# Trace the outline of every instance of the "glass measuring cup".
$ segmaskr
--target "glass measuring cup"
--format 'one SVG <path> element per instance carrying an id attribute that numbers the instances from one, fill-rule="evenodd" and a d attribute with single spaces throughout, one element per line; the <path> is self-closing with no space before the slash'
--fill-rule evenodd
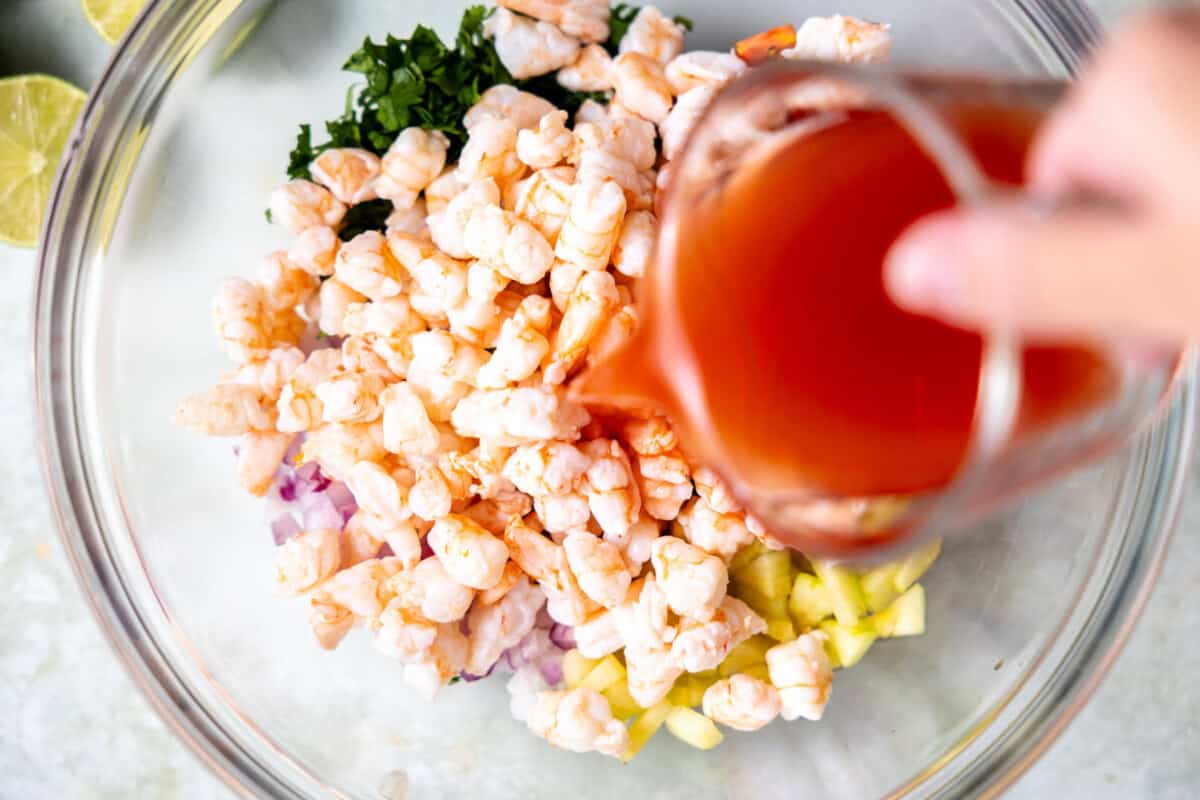
<path id="1" fill-rule="evenodd" d="M 787 321 L 786 315 L 813 314 L 810 297 L 763 290 L 756 305 L 739 304 L 747 291 L 692 252 L 694 239 L 714 238 L 728 216 L 742 213 L 746 178 L 786 167 L 788 152 L 819 146 L 830 134 L 869 115 L 874 126 L 884 117 L 902 128 L 934 177 L 944 183 L 946 203 L 985 203 L 999 192 L 1017 192 L 1020 173 L 1006 175 L 1007 187 L 990 175 L 977 144 L 986 127 L 963 125 L 964 115 L 982 110 L 1019 120 L 1027 146 L 1039 121 L 1066 90 L 1062 83 L 1001 81 L 992 78 L 902 74 L 830 63 L 783 62 L 756 69 L 721 93 L 709 107 L 681 157 L 673 162 L 654 265 L 639 299 L 642 326 L 628 346 L 581 377 L 575 390 L 586 400 L 627 408 L 653 407 L 669 414 L 689 455 L 723 475 L 734 493 L 775 537 L 806 553 L 849 558 L 872 556 L 961 529 L 998 504 L 1121 442 L 1159 405 L 1174 379 L 1179 353 L 1132 357 L 1130 350 L 1099 342 L 1057 348 L 1025 343 L 1000 325 L 968 344 L 963 332 L 923 330 L 925 347 L 917 364 L 932 392 L 924 404 L 938 406 L 937 391 L 949 387 L 960 394 L 958 438 L 941 436 L 950 428 L 928 426 L 929 435 L 890 436 L 905 417 L 878 413 L 839 444 L 800 425 L 780 424 L 778 435 L 757 422 L 731 423 L 731 409 L 744 419 L 789 423 L 786 406 L 805 407 L 803 391 L 783 398 L 771 380 L 720 381 L 743 359 L 767 373 L 810 362 L 764 348 L 779 345 L 781 332 L 812 332 Z M 868 336 L 853 353 L 863 370 L 880 369 L 881 353 L 897 354 L 897 341 L 871 342 Z M 777 207 L 794 200 L 783 190 L 760 210 L 778 226 L 761 232 L 765 238 L 780 238 L 794 222 Z M 893 318 L 888 334 L 929 325 L 892 308 L 880 291 L 871 313 Z M 936 362 L 956 348 L 974 348 L 968 385 Z M 728 306 L 735 325 L 715 314 L 694 314 L 697 302 Z M 1073 405 L 1058 402 L 1085 376 L 1089 385 Z M 858 482 L 839 480 L 838 463 L 870 476 Z M 793 445 L 807 463 L 803 470 L 791 469 L 787 453 Z M 828 414 L 817 421 L 834 431 L 848 419 Z M 850 161 L 867 156 L 850 148 L 829 154 Z M 705 280 L 714 283 L 708 299 L 690 288 Z M 893 466 L 891 473 L 859 468 L 876 462 Z M 835 326 L 828 332 L 833 341 L 848 332 Z M 779 314 L 783 322 L 763 325 L 762 318 Z M 762 393 L 744 397 L 743 382 Z M 1080 380 L 1070 388 L 1062 376 L 1073 374 Z"/>

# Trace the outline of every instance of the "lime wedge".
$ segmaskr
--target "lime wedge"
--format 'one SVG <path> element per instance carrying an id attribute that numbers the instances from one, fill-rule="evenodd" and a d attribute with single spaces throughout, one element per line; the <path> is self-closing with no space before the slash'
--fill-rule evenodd
<path id="1" fill-rule="evenodd" d="M 83 91 L 58 79 L 43 74 L 0 79 L 0 241 L 21 246 L 35 245 L 59 161 L 86 97 Z"/>
<path id="2" fill-rule="evenodd" d="M 89 21 L 105 40 L 111 44 L 117 42 L 125 32 L 147 0 L 82 0 L 82 8 Z"/>

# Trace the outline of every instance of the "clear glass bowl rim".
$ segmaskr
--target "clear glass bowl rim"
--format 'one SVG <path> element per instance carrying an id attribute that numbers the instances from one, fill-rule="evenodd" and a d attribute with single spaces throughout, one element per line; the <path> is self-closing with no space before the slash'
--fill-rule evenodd
<path id="1" fill-rule="evenodd" d="M 69 144 L 50 200 L 40 244 L 33 324 L 34 399 L 44 477 L 60 535 L 79 584 L 107 640 L 142 693 L 173 732 L 229 787 L 243 796 L 302 797 L 326 788 L 314 775 L 285 774 L 268 763 L 269 746 L 244 747 L 245 731 L 232 732 L 233 723 L 204 704 L 157 637 L 149 616 L 170 617 L 158 602 L 148 574 L 122 571 L 112 555 L 113 542 L 126 532 L 105 529 L 96 503 L 105 476 L 89 465 L 79 407 L 88 389 L 80 368 L 86 330 L 79 324 L 91 271 L 103 269 L 103 252 L 121 200 L 120 159 L 153 113 L 159 95 L 215 30 L 214 22 L 237 10 L 241 0 L 151 0 L 115 51 L 91 94 Z M 1139 485 L 1125 530 L 1111 530 L 1080 594 L 1018 685 L 971 734 L 889 797 L 997 796 L 1031 766 L 1086 703 L 1115 660 L 1141 614 L 1164 561 L 1179 512 L 1193 438 L 1196 399 L 1195 362 L 1185 365 L 1176 394 L 1161 418 L 1130 450 Z M 1099 24 L 1085 5 L 1075 0 L 1044 4 L 1031 0 L 1014 0 L 1014 5 L 1072 69 L 1099 38 Z"/>

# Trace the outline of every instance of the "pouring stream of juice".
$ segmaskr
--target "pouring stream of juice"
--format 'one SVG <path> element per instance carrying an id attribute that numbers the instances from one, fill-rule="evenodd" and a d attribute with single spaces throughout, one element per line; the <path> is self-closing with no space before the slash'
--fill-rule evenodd
<path id="1" fill-rule="evenodd" d="M 759 491 L 803 490 L 817 502 L 852 498 L 905 497 L 941 489 L 957 479 L 969 454 L 984 343 L 980 335 L 902 311 L 886 296 L 881 273 L 886 252 L 904 229 L 922 215 L 951 206 L 956 198 L 939 168 L 903 125 L 883 111 L 850 111 L 841 122 L 794 139 L 765 158 L 743 166 L 681 222 L 672 263 L 656 262 L 651 269 L 669 271 L 670 280 L 646 280 L 639 300 L 640 328 L 625 348 L 579 377 L 575 390 L 588 401 L 625 408 L 654 408 L 669 415 L 689 456 L 721 473 L 743 500 Z M 1038 431 L 1106 402 L 1118 380 L 1104 357 L 1084 345 L 1068 344 L 1023 348 L 1023 386 L 1014 435 Z M 1037 110 L 963 104 L 942 110 L 945 119 L 995 183 L 1021 185 L 1025 158 L 1041 116 Z M 789 543 L 788 530 L 771 530 L 775 537 Z"/>

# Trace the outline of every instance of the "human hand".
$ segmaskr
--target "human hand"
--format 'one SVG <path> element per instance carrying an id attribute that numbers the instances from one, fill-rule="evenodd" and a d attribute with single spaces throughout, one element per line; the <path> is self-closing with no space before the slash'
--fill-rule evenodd
<path id="1" fill-rule="evenodd" d="M 1200 13 L 1159 11 L 1142 16 L 1114 36 L 1040 134 L 1031 151 L 1029 169 L 1032 194 L 1052 198 L 1099 197 L 1110 203 L 1070 205 L 1050 214 L 1036 214 L 1026 199 L 940 213 L 917 221 L 894 246 L 886 263 L 885 280 L 892 299 L 904 308 L 977 331 L 1000 323 L 1036 339 L 1129 339 L 1168 345 L 1200 338 L 1200 87 Z"/>

